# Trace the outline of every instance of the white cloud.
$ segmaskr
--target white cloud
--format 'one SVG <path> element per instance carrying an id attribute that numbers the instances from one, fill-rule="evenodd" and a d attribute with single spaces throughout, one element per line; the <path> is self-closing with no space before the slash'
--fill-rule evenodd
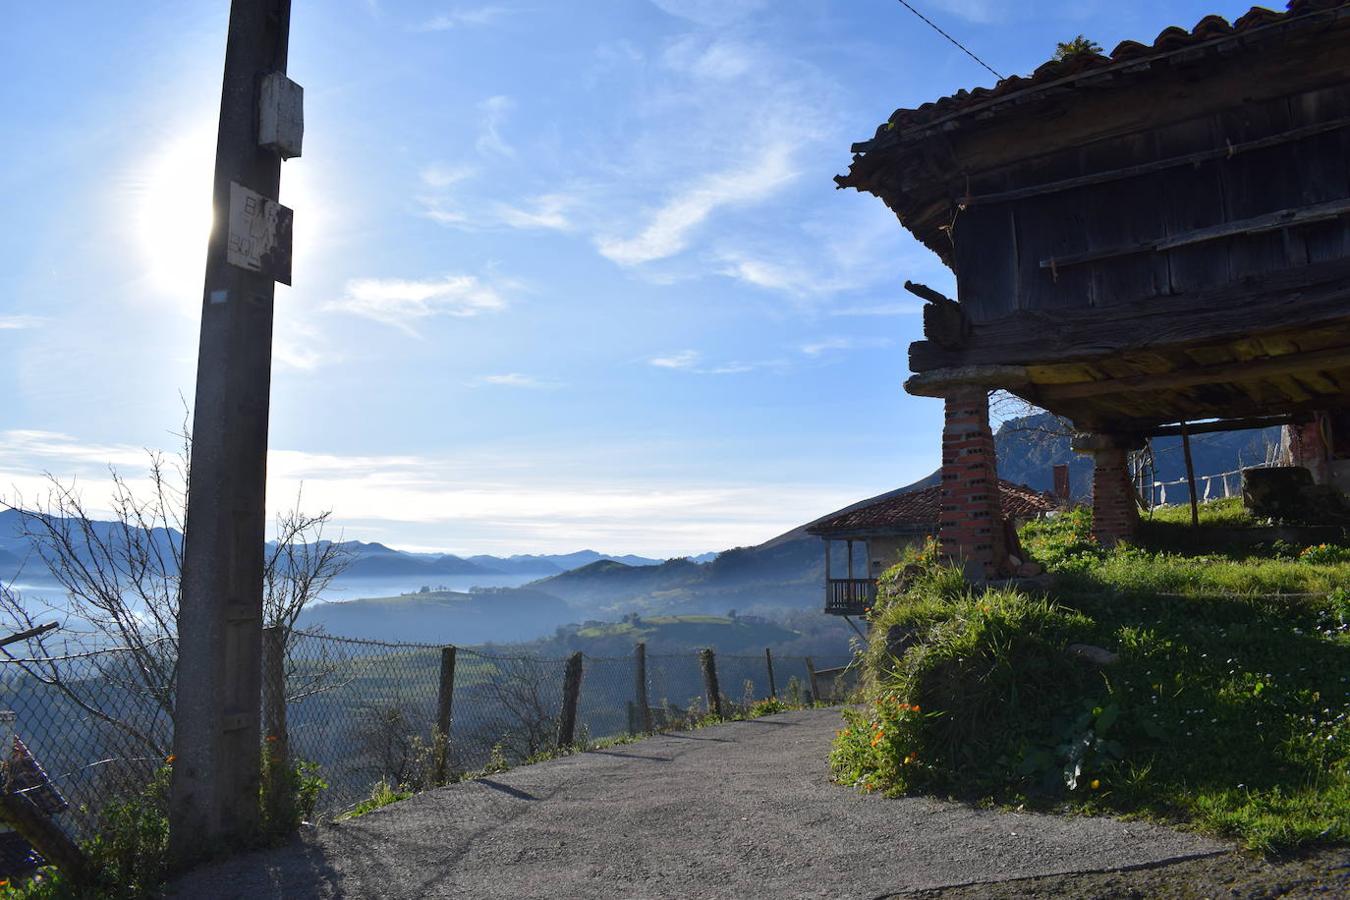
<path id="1" fill-rule="evenodd" d="M 419 178 L 425 186 L 435 189 L 443 189 L 467 180 L 476 174 L 476 170 L 469 166 L 455 166 L 437 163 L 423 168 L 419 173 Z"/>
<path id="2" fill-rule="evenodd" d="M 548 229 L 564 231 L 572 229 L 572 224 L 566 213 L 576 202 L 574 197 L 561 193 L 550 193 L 533 197 L 526 201 L 526 205 L 517 207 L 504 204 L 497 204 L 495 211 L 500 221 L 507 226 L 523 229 Z"/>
<path id="3" fill-rule="evenodd" d="M 797 174 L 791 163 L 791 147 L 781 143 L 768 146 L 748 165 L 708 175 L 680 191 L 652 214 L 646 227 L 632 238 L 600 237 L 595 243 L 602 254 L 620 265 L 633 266 L 673 256 L 687 247 L 693 231 L 721 207 L 751 204 L 763 200 L 793 180 Z"/>
<path id="4" fill-rule="evenodd" d="M 507 387 L 527 389 L 554 389 L 562 386 L 557 382 L 540 380 L 534 376 L 521 373 L 486 374 L 473 380 L 472 385 L 481 385 Z"/>
<path id="5" fill-rule="evenodd" d="M 747 46 L 736 42 L 719 40 L 710 43 L 692 34 L 675 42 L 668 47 L 663 57 L 664 62 L 672 69 L 689 74 L 700 79 L 715 80 L 733 80 L 745 74 L 754 67 L 756 54 Z"/>
<path id="6" fill-rule="evenodd" d="M 517 151 L 504 140 L 501 134 L 501 128 L 509 114 L 515 108 L 515 103 L 509 96 L 498 95 L 487 98 L 478 105 L 483 114 L 480 132 L 475 145 L 479 153 L 485 156 L 514 157 Z"/>
<path id="7" fill-rule="evenodd" d="M 684 350 L 665 356 L 655 357 L 648 360 L 650 365 L 661 368 L 676 369 L 693 369 L 701 359 L 701 354 L 693 350 Z"/>
<path id="8" fill-rule="evenodd" d="M 739 21 L 767 6 L 767 0 L 652 0 L 653 4 L 668 14 L 710 27 L 723 27 Z"/>
<path id="9" fill-rule="evenodd" d="M 415 28 L 416 31 L 433 32 L 445 31 L 464 26 L 481 26 L 491 24 L 513 11 L 501 6 L 490 5 L 473 8 L 459 8 L 435 16 Z"/>
<path id="10" fill-rule="evenodd" d="M 802 353 L 812 357 L 819 356 L 828 351 L 875 348 L 883 348 L 893 345 L 893 340 L 886 338 L 863 338 L 841 337 L 835 336 L 804 344 L 799 348 Z"/>
<path id="11" fill-rule="evenodd" d="M 16 330 L 36 328 L 40 326 L 44 320 L 40 317 L 29 315 L 11 315 L 9 316 L 0 316 L 0 330 Z"/>
<path id="12" fill-rule="evenodd" d="M 416 335 L 412 322 L 434 316 L 471 317 L 503 310 L 508 304 L 497 288 L 469 275 L 448 275 L 443 277 L 422 280 L 366 278 L 353 279 L 347 282 L 343 297 L 329 306 L 334 308 L 389 324 Z"/>

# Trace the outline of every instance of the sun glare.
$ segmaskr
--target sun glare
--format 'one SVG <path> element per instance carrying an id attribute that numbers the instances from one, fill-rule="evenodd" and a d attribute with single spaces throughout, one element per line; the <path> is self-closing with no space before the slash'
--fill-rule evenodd
<path id="1" fill-rule="evenodd" d="M 172 300 L 185 303 L 185 310 L 195 310 L 202 290 L 207 243 L 212 222 L 211 191 L 215 139 L 214 128 L 202 127 L 191 131 L 166 146 L 164 150 L 147 161 L 137 178 L 138 207 L 137 234 L 142 249 L 145 274 L 153 290 Z"/>

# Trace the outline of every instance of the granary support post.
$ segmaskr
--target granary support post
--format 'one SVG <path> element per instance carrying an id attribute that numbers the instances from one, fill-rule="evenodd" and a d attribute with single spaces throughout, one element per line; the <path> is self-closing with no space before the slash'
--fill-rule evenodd
<path id="1" fill-rule="evenodd" d="M 1284 440 L 1289 457 L 1289 464 L 1309 469 L 1315 484 L 1328 484 L 1332 482 L 1328 439 L 1329 425 L 1326 413 L 1315 413 L 1309 421 L 1285 425 Z"/>
<path id="2" fill-rule="evenodd" d="M 996 575 L 1007 560 L 996 461 L 995 443 L 989 421 L 988 390 L 979 384 L 952 387 L 944 396 L 945 417 L 942 441 L 941 498 L 938 535 L 942 553 L 963 565 L 969 579 L 980 580 Z"/>
<path id="3" fill-rule="evenodd" d="M 1094 464 L 1092 499 L 1093 507 L 1093 537 L 1104 546 L 1114 546 L 1121 541 L 1133 540 L 1139 524 L 1138 505 L 1128 466 L 1129 451 L 1142 447 L 1142 441 L 1136 436 L 1100 433 L 1081 433 L 1074 436 L 1072 444 L 1073 451 L 1092 456 Z"/>

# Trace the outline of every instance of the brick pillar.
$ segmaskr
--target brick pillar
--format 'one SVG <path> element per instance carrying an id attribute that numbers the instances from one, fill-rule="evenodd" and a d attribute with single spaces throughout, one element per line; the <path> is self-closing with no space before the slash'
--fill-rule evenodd
<path id="1" fill-rule="evenodd" d="M 1139 522 L 1138 510 L 1134 487 L 1128 471 L 1128 450 L 1122 446 L 1092 450 L 1094 462 L 1093 489 L 1093 537 L 1104 546 L 1113 546 L 1120 541 L 1133 539 Z"/>
<path id="2" fill-rule="evenodd" d="M 979 387 L 968 387 L 945 398 L 941 503 L 939 521 L 939 540 L 943 554 L 963 565 L 969 577 L 978 579 L 995 575 L 1007 560 L 998 484 L 994 438 L 990 427 L 987 391 Z"/>
<path id="3" fill-rule="evenodd" d="M 1314 482 L 1318 484 L 1326 484 L 1330 482 L 1329 452 L 1325 438 L 1325 415 L 1318 413 L 1307 423 L 1286 425 L 1284 439 L 1289 452 L 1291 465 L 1307 468 L 1312 474 Z"/>

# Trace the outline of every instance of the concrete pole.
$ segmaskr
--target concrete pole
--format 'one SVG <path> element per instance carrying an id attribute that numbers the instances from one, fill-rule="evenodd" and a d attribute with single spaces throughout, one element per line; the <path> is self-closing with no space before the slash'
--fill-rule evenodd
<path id="1" fill-rule="evenodd" d="M 291 0 L 233 0 L 229 19 L 213 190 L 214 223 L 208 247 L 194 412 L 191 470 L 182 577 L 173 772 L 170 807 L 170 856 L 176 867 L 253 838 L 259 818 L 260 678 L 266 467 L 274 288 L 272 277 L 228 262 L 231 182 L 276 201 L 279 193 L 280 158 L 258 144 L 259 91 L 262 74 L 286 70 Z"/>

